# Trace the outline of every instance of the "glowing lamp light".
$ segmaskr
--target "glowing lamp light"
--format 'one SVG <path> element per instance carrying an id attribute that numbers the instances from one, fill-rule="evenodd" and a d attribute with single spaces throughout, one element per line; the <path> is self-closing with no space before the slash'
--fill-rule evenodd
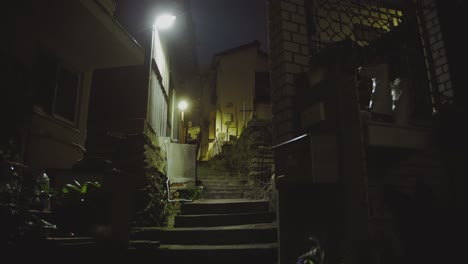
<path id="1" fill-rule="evenodd" d="M 178 108 L 183 111 L 187 109 L 188 105 L 189 104 L 185 101 L 181 101 L 178 105 Z"/>
<path id="2" fill-rule="evenodd" d="M 163 14 L 157 18 L 155 24 L 158 29 L 163 29 L 161 30 L 168 29 L 173 24 L 176 18 L 175 16 L 168 14 Z"/>

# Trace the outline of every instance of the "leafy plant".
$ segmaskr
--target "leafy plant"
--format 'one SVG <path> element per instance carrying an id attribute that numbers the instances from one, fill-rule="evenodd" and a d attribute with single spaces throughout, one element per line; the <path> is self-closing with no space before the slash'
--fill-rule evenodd
<path id="1" fill-rule="evenodd" d="M 231 169 L 235 171 L 237 176 L 244 180 L 248 179 L 248 175 L 250 167 L 250 163 L 253 157 L 252 151 L 250 151 L 248 143 L 244 138 L 239 139 L 233 146 L 228 157 L 228 163 Z"/>
<path id="2" fill-rule="evenodd" d="M 35 215 L 29 210 L 32 199 L 32 192 L 29 192 L 24 183 L 24 171 L 18 168 L 25 168 L 25 166 L 12 161 L 12 157 L 5 152 L 0 151 L 0 219 L 2 219 L 2 223 L 0 226 L 0 246 L 15 247 L 21 247 L 33 245 L 47 236 L 50 230 L 55 229 L 55 226 L 47 222 Z"/>
<path id="3" fill-rule="evenodd" d="M 84 201 L 86 195 L 89 193 L 88 190 L 91 187 L 90 191 L 94 189 L 95 190 L 101 187 L 101 184 L 97 182 L 92 182 L 88 181 L 82 184 L 81 185 L 78 181 L 74 180 L 74 184 L 68 184 L 64 187 L 62 189 L 62 193 L 64 194 L 68 194 L 72 195 L 74 193 L 80 196 L 81 197 L 80 201 Z"/>
<path id="4" fill-rule="evenodd" d="M 172 228 L 174 227 L 175 221 L 175 216 L 179 215 L 181 212 L 181 203 L 179 202 L 175 202 L 171 203 L 168 203 L 167 207 L 168 217 L 167 223 L 167 227 Z"/>
<path id="5" fill-rule="evenodd" d="M 105 199 L 100 182 L 92 182 L 88 181 L 83 183 L 74 180 L 72 184 L 67 184 L 61 189 L 61 193 L 57 197 L 56 206 L 54 213 L 60 231 L 69 234 L 69 233 L 85 235 L 89 235 L 93 226 L 102 221 L 105 214 L 105 207 L 104 205 Z"/>

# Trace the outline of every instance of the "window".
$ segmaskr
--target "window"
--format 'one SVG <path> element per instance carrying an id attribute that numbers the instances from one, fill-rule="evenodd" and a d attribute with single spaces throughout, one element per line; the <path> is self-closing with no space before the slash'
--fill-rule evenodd
<path id="1" fill-rule="evenodd" d="M 149 98 L 148 113 L 148 121 L 151 126 L 158 136 L 167 136 L 168 112 L 168 100 L 165 90 L 161 84 L 156 72 L 157 69 L 154 68 L 150 77 Z"/>
<path id="2" fill-rule="evenodd" d="M 255 75 L 255 102 L 258 103 L 268 103 L 270 100 L 270 77 L 268 72 L 256 72 Z"/>
<path id="3" fill-rule="evenodd" d="M 78 75 L 69 71 L 64 68 L 59 68 L 58 74 L 57 87 L 55 97 L 55 114 L 65 118 L 71 121 L 75 121 L 77 106 L 78 93 L 79 77 Z"/>
<path id="4" fill-rule="evenodd" d="M 80 74 L 69 69 L 50 56 L 41 53 L 38 60 L 37 83 L 35 97 L 35 101 L 36 109 L 52 116 L 71 125 L 76 125 L 77 121 L 78 98 L 80 83 Z"/>

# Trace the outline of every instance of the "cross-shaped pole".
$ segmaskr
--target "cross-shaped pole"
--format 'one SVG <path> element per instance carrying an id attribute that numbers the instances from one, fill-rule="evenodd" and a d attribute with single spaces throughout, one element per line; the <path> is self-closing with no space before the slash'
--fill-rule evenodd
<path id="1" fill-rule="evenodd" d="M 243 103 L 243 109 L 239 111 L 243 112 L 243 129 L 245 126 L 246 115 L 245 117 L 246 113 L 246 112 L 250 112 L 254 109 L 246 109 L 246 105 L 247 104 Z"/>

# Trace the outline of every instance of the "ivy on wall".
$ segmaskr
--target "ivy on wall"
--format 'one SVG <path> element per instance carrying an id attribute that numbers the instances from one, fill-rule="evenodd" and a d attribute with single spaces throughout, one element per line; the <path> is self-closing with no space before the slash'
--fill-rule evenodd
<path id="1" fill-rule="evenodd" d="M 166 164 L 165 159 L 166 155 L 163 149 L 155 145 L 147 135 L 142 134 L 129 135 L 125 137 L 117 148 L 113 156 L 113 162 L 116 167 L 129 173 L 135 176 L 136 188 L 133 194 L 133 214 L 132 225 L 137 226 L 167 226 L 169 212 L 167 199 L 166 182 Z"/>
<path id="2" fill-rule="evenodd" d="M 246 181 L 258 179 L 263 181 L 271 176 L 271 163 L 262 161 L 272 152 L 267 149 L 271 144 L 272 140 L 271 129 L 271 122 L 265 121 L 251 120 L 240 137 L 225 154 L 227 157 L 227 163 L 230 169 L 234 171 L 238 177 Z"/>

